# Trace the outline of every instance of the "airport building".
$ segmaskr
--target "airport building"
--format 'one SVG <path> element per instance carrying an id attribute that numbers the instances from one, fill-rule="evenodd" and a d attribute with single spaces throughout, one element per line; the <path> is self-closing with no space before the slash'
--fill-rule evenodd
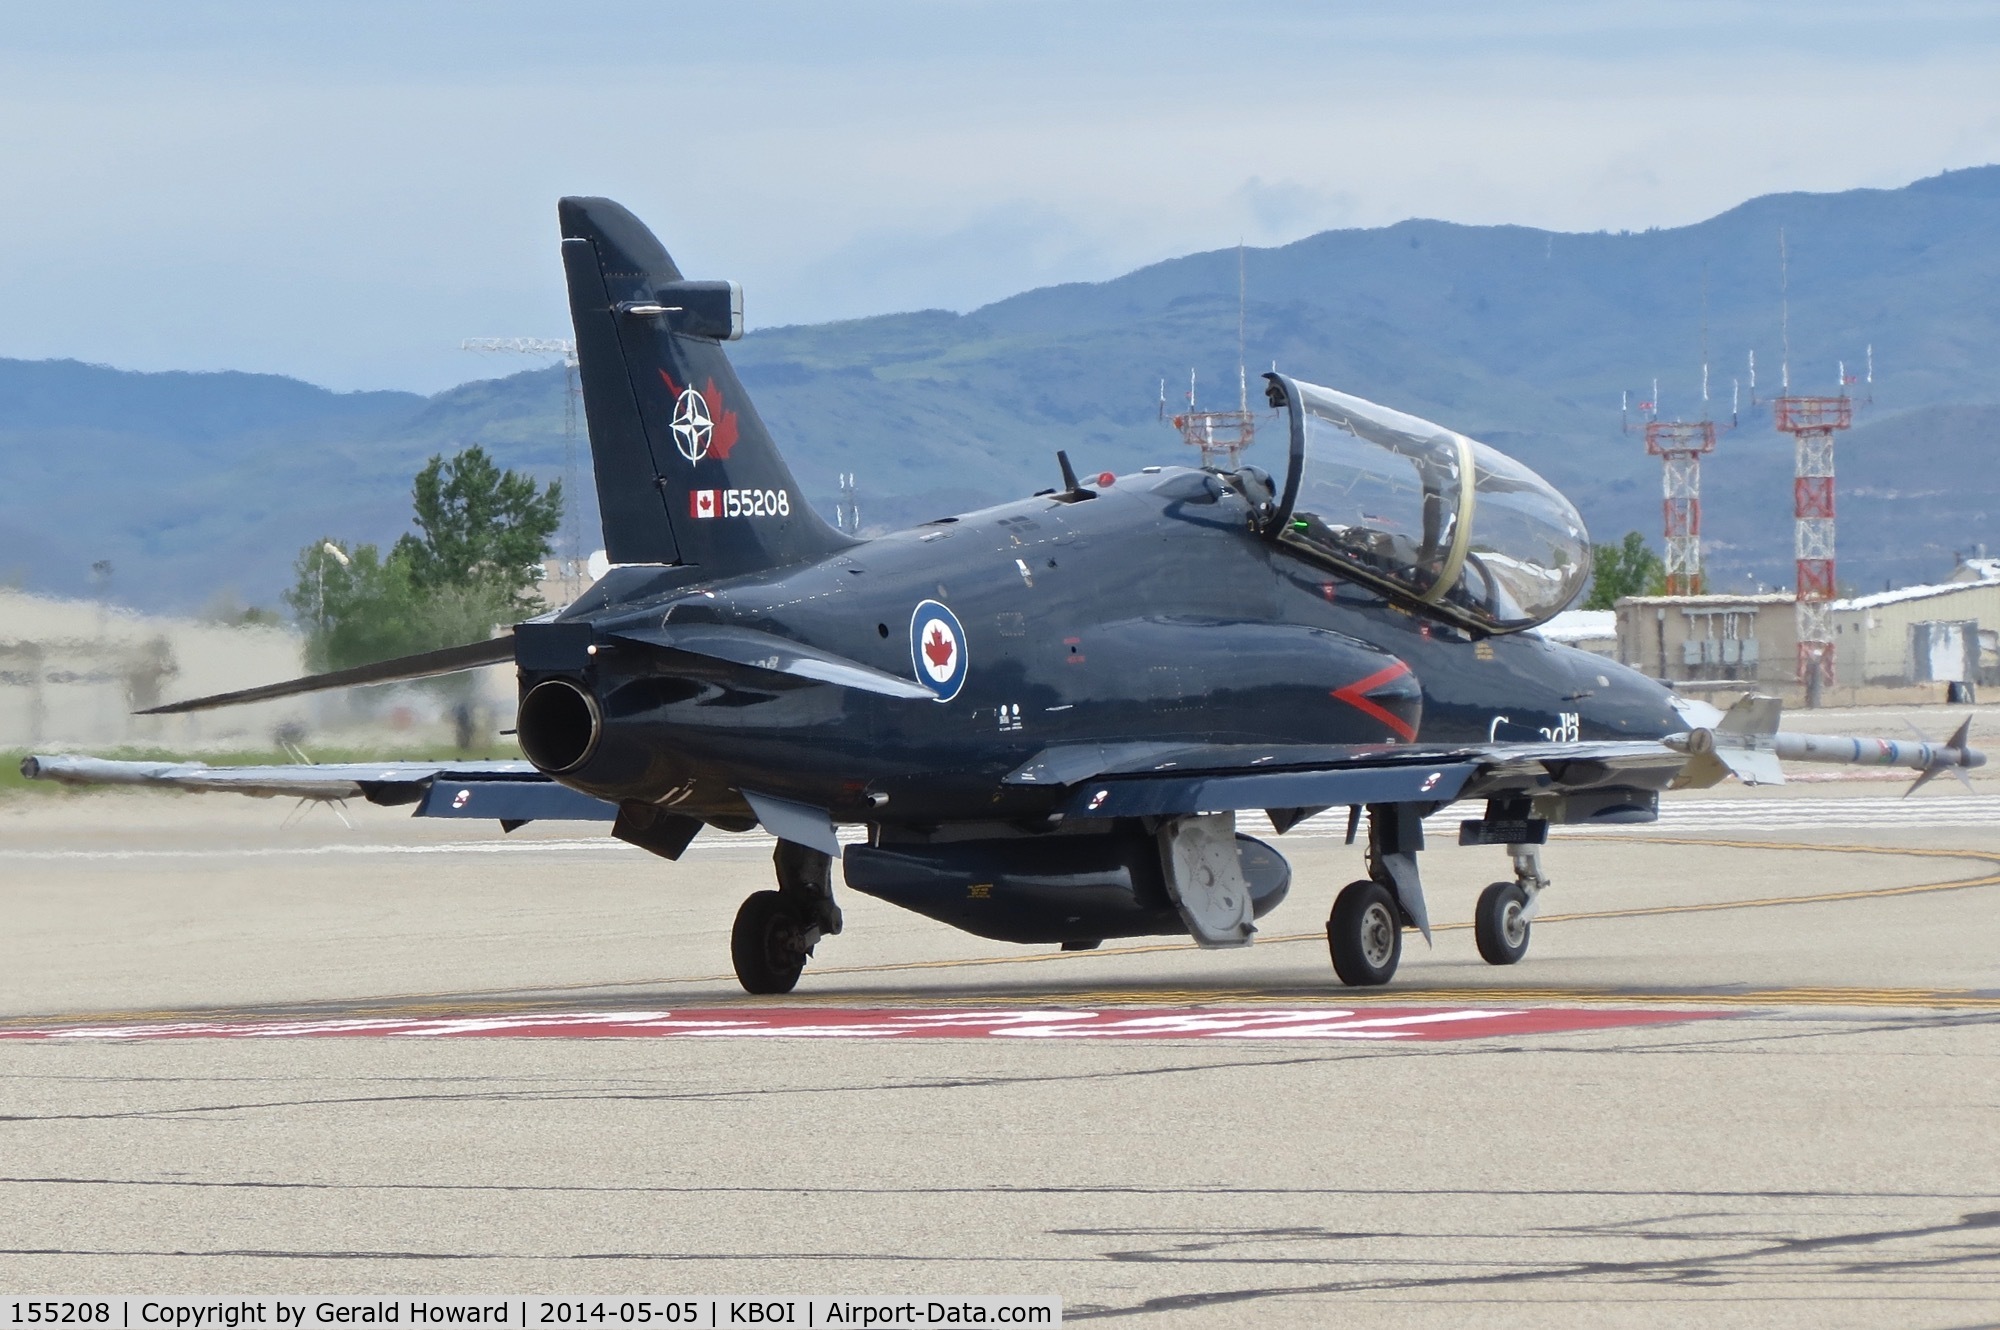
<path id="1" fill-rule="evenodd" d="M 304 639 L 293 630 L 274 626 L 237 626 L 191 619 L 143 615 L 97 602 L 51 598 L 0 589 L 0 747 L 13 749 L 139 745 L 271 747 L 279 726 L 299 723 L 308 709 L 299 701 L 269 703 L 185 716 L 139 718 L 133 711 L 167 701 L 293 677 L 304 672 Z"/>
<path id="2" fill-rule="evenodd" d="M 1835 688 L 1827 700 L 1848 703 L 1908 699 L 1970 700 L 1979 683 L 2000 686 L 2000 559 L 1962 562 L 1950 581 L 1834 601 L 1830 607 L 1835 647 Z M 1689 692 L 1754 690 L 1786 696 L 1797 689 L 1797 629 L 1794 597 L 1788 593 L 1630 597 L 1616 607 L 1617 659 Z"/>

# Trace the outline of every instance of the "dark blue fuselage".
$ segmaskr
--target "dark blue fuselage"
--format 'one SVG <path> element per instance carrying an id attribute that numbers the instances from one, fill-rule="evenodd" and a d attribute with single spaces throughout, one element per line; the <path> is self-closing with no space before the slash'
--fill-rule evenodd
<path id="1" fill-rule="evenodd" d="M 962 672 L 950 699 L 906 699 L 774 676 L 768 688 L 627 642 L 523 672 L 523 689 L 559 674 L 588 689 L 602 709 L 603 738 L 587 761 L 558 778 L 599 797 L 661 805 L 727 826 L 749 818 L 741 787 L 828 809 L 837 820 L 916 824 L 987 822 L 1046 813 L 1054 792 L 1001 785 L 1006 774 L 1051 746 L 1134 741 L 1310 745 L 1654 738 L 1683 728 L 1664 687 L 1620 665 L 1525 634 L 1478 638 L 1308 562 L 1256 534 L 1247 500 L 1212 473 L 1173 468 L 1127 476 L 1087 497 L 1040 496 L 891 534 L 815 561 L 706 583 L 699 568 L 638 566 L 615 569 L 559 618 L 590 623 L 602 642 L 628 629 L 716 622 L 800 642 L 898 677 L 925 682 L 924 649 Z M 916 638 L 912 617 L 926 601 L 947 607 L 958 629 Z"/>

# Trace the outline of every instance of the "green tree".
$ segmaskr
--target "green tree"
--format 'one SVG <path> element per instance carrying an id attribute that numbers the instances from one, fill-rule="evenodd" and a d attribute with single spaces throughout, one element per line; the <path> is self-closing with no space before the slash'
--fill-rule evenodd
<path id="1" fill-rule="evenodd" d="M 1620 544 L 1598 545 L 1594 546 L 1592 591 L 1584 606 L 1589 609 L 1611 609 L 1619 599 L 1630 596 L 1660 594 L 1665 586 L 1664 565 L 1648 546 L 1639 531 L 1627 532 Z"/>
<path id="2" fill-rule="evenodd" d="M 449 589 L 491 588 L 505 594 L 513 611 L 533 612 L 541 607 L 533 589 L 562 517 L 561 481 L 551 481 L 544 491 L 528 476 L 498 467 L 477 444 L 448 459 L 434 454 L 413 483 L 414 517 L 421 536 L 408 534 L 398 540 L 390 557 L 406 561 L 414 586 L 431 594 Z"/>
<path id="3" fill-rule="evenodd" d="M 534 588 L 562 514 L 560 482 L 540 488 L 532 478 L 496 466 L 476 445 L 449 459 L 434 455 L 412 484 L 415 521 L 420 533 L 401 536 L 385 557 L 374 544 L 347 551 L 324 538 L 302 549 L 295 563 L 296 582 L 283 598 L 307 631 L 309 660 L 314 669 L 339 669 L 484 638 L 497 626 L 542 609 Z"/>
<path id="4" fill-rule="evenodd" d="M 298 622 L 308 630 L 308 663 L 316 670 L 348 668 L 425 648 L 413 644 L 421 635 L 417 602 L 406 566 L 383 556 L 376 545 L 365 544 L 336 555 L 337 544 L 325 537 L 302 549 L 295 562 L 296 582 L 283 596 Z"/>

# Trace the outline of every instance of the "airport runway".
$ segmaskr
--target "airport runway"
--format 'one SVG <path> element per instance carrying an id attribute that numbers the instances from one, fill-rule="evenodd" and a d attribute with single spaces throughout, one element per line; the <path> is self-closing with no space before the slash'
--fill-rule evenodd
<path id="1" fill-rule="evenodd" d="M 1170 1325 L 1992 1325 L 2000 1322 L 2000 783 L 1981 781 L 1975 796 L 1860 781 L 1674 797 L 1658 825 L 1559 836 L 1548 854 L 1555 881 L 1526 963 L 1499 970 L 1479 962 L 1465 921 L 1502 854 L 1440 845 L 1424 861 L 1439 929 L 1433 951 L 1411 935 L 1396 985 L 1360 994 L 1333 983 L 1318 924 L 1359 860 L 1325 821 L 1278 840 L 1296 867 L 1294 892 L 1250 951 L 1210 954 L 1161 938 L 1066 954 L 984 943 L 846 892 L 848 921 L 788 1000 L 744 999 L 728 976 L 725 936 L 736 902 L 768 874 L 768 847 L 750 838 L 707 838 L 678 866 L 572 830 L 435 825 L 359 808 L 352 831 L 322 810 L 284 829 L 280 805 L 133 793 L 0 803 L 0 888 L 12 956 L 0 972 L 0 1283 L 15 1291 L 1055 1292 L 1072 1318 Z"/>

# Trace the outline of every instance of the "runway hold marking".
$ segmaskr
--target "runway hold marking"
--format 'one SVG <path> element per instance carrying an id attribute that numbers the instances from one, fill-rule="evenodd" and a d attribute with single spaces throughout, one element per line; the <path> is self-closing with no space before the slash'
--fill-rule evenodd
<path id="1" fill-rule="evenodd" d="M 1306 1009 L 1252 1008 L 935 1010 L 907 1008 L 722 1008 L 650 1011 L 542 1012 L 409 1018 L 346 1018 L 127 1022 L 0 1029 L 0 1040 L 126 1041 L 147 1039 L 357 1037 L 408 1038 L 602 1038 L 1015 1039 L 1431 1041 L 1563 1033 L 1716 1018 L 1713 1011 L 1491 1007 Z"/>

